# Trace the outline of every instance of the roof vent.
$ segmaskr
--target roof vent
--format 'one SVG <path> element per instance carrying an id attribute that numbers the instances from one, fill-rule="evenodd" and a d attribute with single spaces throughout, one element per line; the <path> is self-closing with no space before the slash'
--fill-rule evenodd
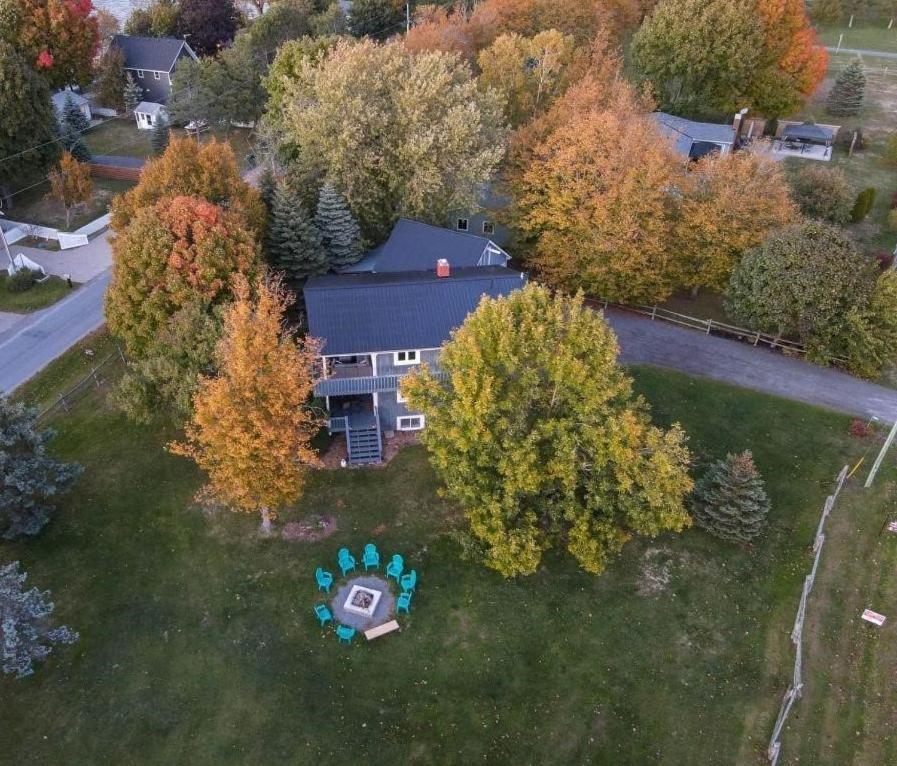
<path id="1" fill-rule="evenodd" d="M 450 264 L 448 260 L 443 258 L 437 259 L 436 271 L 437 277 L 442 278 L 446 278 L 450 276 Z"/>

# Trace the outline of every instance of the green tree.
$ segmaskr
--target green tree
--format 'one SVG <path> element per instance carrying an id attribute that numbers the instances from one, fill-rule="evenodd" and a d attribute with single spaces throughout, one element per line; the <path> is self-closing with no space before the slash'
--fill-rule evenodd
<path id="1" fill-rule="evenodd" d="M 363 245 L 359 226 L 352 214 L 344 198 L 331 183 L 325 182 L 320 191 L 315 217 L 315 223 L 325 250 L 329 267 L 336 270 L 356 263 L 363 256 Z"/>
<path id="2" fill-rule="evenodd" d="M 130 72 L 126 72 L 125 83 L 122 93 L 122 100 L 125 110 L 129 113 L 133 113 L 136 109 L 143 99 L 143 89 L 136 82 Z"/>
<path id="3" fill-rule="evenodd" d="M 748 543 L 755 539 L 765 528 L 770 507 L 763 480 L 755 465 L 751 451 L 727 455 L 726 459 L 714 462 L 704 476 L 697 482 L 691 504 L 691 511 L 696 524 L 721 539 L 739 543 Z"/>
<path id="4" fill-rule="evenodd" d="M 806 345 L 808 359 L 827 364 L 832 358 L 846 356 L 851 330 L 846 317 L 853 308 L 866 308 L 873 286 L 875 265 L 860 253 L 850 239 L 840 230 L 820 222 L 812 221 L 788 227 L 769 236 L 763 244 L 747 253 L 733 274 L 727 297 L 727 308 L 731 317 L 756 329 L 797 338 Z"/>
<path id="5" fill-rule="evenodd" d="M 890 269 L 880 275 L 876 281 L 874 290 L 866 307 L 854 307 L 847 314 L 848 328 L 846 354 L 850 371 L 862 377 L 874 378 L 880 375 L 883 370 L 893 365 L 897 357 L 897 272 Z"/>
<path id="6" fill-rule="evenodd" d="M 843 171 L 838 168 L 832 168 L 811 164 L 800 169 L 793 177 L 792 184 L 794 198 L 805 216 L 840 225 L 846 224 L 850 219 L 855 197 L 855 192 Z"/>
<path id="7" fill-rule="evenodd" d="M 71 95 L 67 95 L 64 104 L 60 118 L 60 131 L 61 137 L 60 144 L 63 149 L 68 152 L 80 162 L 90 162 L 91 154 L 83 138 L 83 134 L 90 126 L 90 122 L 75 104 Z"/>
<path id="8" fill-rule="evenodd" d="M 126 74 L 124 68 L 124 55 L 119 46 L 109 45 L 99 59 L 96 69 L 95 90 L 100 103 L 104 106 L 111 109 L 120 110 L 124 108 L 124 91 L 127 84 Z"/>
<path id="9" fill-rule="evenodd" d="M 412 411 L 426 413 L 427 425 L 422 437 L 447 495 L 462 506 L 468 520 L 471 536 L 485 563 L 508 577 L 533 573 L 548 547 L 564 546 L 587 572 L 601 573 L 630 537 L 682 530 L 691 522 L 682 504 L 693 486 L 687 471 L 689 457 L 684 434 L 677 425 L 666 431 L 651 425 L 646 404 L 633 396 L 631 381 L 617 364 L 618 349 L 615 337 L 601 315 L 585 307 L 581 297 L 554 296 L 545 288 L 532 284 L 501 299 L 485 298 L 444 346 L 439 361 L 445 380 L 425 367 L 404 379 L 402 389 Z"/>
<path id="10" fill-rule="evenodd" d="M 850 214 L 850 218 L 852 222 L 856 223 L 861 221 L 869 215 L 874 205 L 876 190 L 874 187 L 867 187 L 858 193 Z"/>
<path id="11" fill-rule="evenodd" d="M 861 61 L 853 60 L 838 74 L 827 98 L 827 110 L 830 114 L 841 117 L 858 115 L 862 108 L 866 85 L 866 75 Z"/>
<path id="12" fill-rule="evenodd" d="M 353 0 L 347 18 L 348 31 L 355 37 L 363 37 L 368 36 L 379 39 L 385 39 L 396 34 L 402 29 L 405 18 L 405 3 L 400 0 Z"/>
<path id="13" fill-rule="evenodd" d="M 328 269 L 328 255 L 322 243 L 321 236 L 315 223 L 302 201 L 301 197 L 286 181 L 282 180 L 276 185 L 267 235 L 267 248 L 269 261 L 273 267 L 285 273 L 291 281 L 302 281 L 313 275 L 326 273 Z"/>
<path id="14" fill-rule="evenodd" d="M 0 199 L 6 203 L 3 207 L 12 208 L 14 186 L 21 186 L 23 180 L 42 175 L 59 157 L 57 122 L 51 99 L 49 87 L 7 42 L 0 40 L 0 158 Z"/>
<path id="15" fill-rule="evenodd" d="M 192 49 L 199 55 L 211 55 L 225 48 L 232 42 L 237 31 L 240 17 L 233 0 L 179 0 L 175 29 L 175 36 L 188 38 Z"/>
<path id="16" fill-rule="evenodd" d="M 842 0 L 814 0 L 809 7 L 810 14 L 815 21 L 826 24 L 833 24 L 844 19 L 844 6 Z"/>
<path id="17" fill-rule="evenodd" d="M 177 0 L 155 0 L 147 8 L 143 9 L 138 8 L 133 10 L 125 23 L 124 30 L 127 35 L 137 36 L 169 37 L 174 35 L 178 24 L 179 6 Z"/>
<path id="18" fill-rule="evenodd" d="M 165 116 L 160 114 L 157 117 L 152 129 L 150 137 L 150 142 L 154 152 L 158 155 L 163 154 L 167 148 L 170 140 L 170 126 L 168 121 Z"/>
<path id="19" fill-rule="evenodd" d="M 410 55 L 399 42 L 382 45 L 366 40 L 359 42 L 341 41 L 326 58 L 305 58 L 298 63 L 298 74 L 288 82 L 276 81 L 288 94 L 278 113 L 272 102 L 266 117 L 278 138 L 280 153 L 291 176 L 305 187 L 318 187 L 321 178 L 328 178 L 342 191 L 366 238 L 381 242 L 401 215 L 442 223 L 452 210 L 474 208 L 484 183 L 490 180 L 503 154 L 507 137 L 500 100 L 480 91 L 468 67 L 454 56 L 438 52 Z"/>
<path id="20" fill-rule="evenodd" d="M 52 647 L 58 644 L 72 644 L 78 640 L 78 634 L 65 626 L 52 627 L 48 620 L 54 609 L 54 604 L 49 601 L 50 593 L 33 588 L 26 590 L 24 586 L 27 576 L 20 568 L 19 561 L 0 566 L 0 642 L 3 673 L 22 679 L 34 673 L 34 662 L 46 659 L 52 651 Z"/>
<path id="21" fill-rule="evenodd" d="M 49 430 L 39 431 L 36 425 L 37 410 L 0 398 L 0 531 L 6 540 L 35 535 L 46 525 L 54 508 L 52 504 L 54 499 L 68 490 L 75 479 L 83 470 L 80 465 L 63 463 L 47 455 L 46 446 L 53 433 Z"/>

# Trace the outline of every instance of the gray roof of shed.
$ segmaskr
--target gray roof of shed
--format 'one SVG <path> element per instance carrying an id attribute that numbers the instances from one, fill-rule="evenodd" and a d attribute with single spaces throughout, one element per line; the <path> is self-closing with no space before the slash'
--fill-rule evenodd
<path id="1" fill-rule="evenodd" d="M 662 112 L 653 112 L 652 116 L 662 133 L 673 141 L 676 149 L 682 154 L 688 156 L 694 143 L 699 143 L 733 144 L 734 140 L 734 126 L 727 124 L 720 124 L 694 121 Z"/>
<path id="2" fill-rule="evenodd" d="M 81 106 L 89 103 L 87 98 L 80 94 L 67 89 L 55 93 L 51 96 L 54 107 L 58 110 L 62 110 L 65 106 L 66 102 L 70 97 L 75 106 Z"/>
<path id="3" fill-rule="evenodd" d="M 525 275 L 503 267 L 494 266 L 462 269 L 453 268 L 450 277 L 438 278 L 434 271 L 395 273 L 359 273 L 316 277 L 308 280 L 304 292 L 310 334 L 325 341 L 323 353 L 327 355 L 346 355 L 407 349 L 438 348 L 477 306 L 482 296 L 496 297 L 509 294 L 524 283 Z"/>
<path id="4" fill-rule="evenodd" d="M 164 111 L 165 106 L 156 102 L 141 101 L 134 110 L 135 113 L 142 113 L 152 115 L 156 115 Z"/>
<path id="5" fill-rule="evenodd" d="M 487 238 L 468 233 L 436 226 L 413 220 L 402 218 L 397 221 L 387 241 L 372 250 L 360 261 L 344 270 L 346 272 L 374 272 L 379 273 L 429 270 L 435 268 L 437 260 L 443 258 L 449 261 L 452 267 L 462 268 L 478 266 L 486 250 L 490 248 L 494 251 L 493 265 L 500 265 L 509 259 L 508 254 Z"/>
<path id="6" fill-rule="evenodd" d="M 153 71 L 170 72 L 184 48 L 195 59 L 193 51 L 183 39 L 167 37 L 147 37 L 123 35 L 113 35 L 112 44 L 117 46 L 123 51 L 125 62 L 125 68 Z"/>

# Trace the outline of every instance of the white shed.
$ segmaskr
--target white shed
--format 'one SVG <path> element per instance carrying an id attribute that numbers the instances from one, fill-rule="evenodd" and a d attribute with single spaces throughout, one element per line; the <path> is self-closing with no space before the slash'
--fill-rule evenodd
<path id="1" fill-rule="evenodd" d="M 80 112 L 84 115 L 87 120 L 92 119 L 91 108 L 88 99 L 82 95 L 66 88 L 52 95 L 52 101 L 57 120 L 61 120 L 67 99 L 71 99 Z"/>
<path id="2" fill-rule="evenodd" d="M 134 112 L 138 129 L 150 129 L 154 127 L 159 119 L 165 115 L 165 106 L 159 103 L 143 101 L 139 103 Z"/>

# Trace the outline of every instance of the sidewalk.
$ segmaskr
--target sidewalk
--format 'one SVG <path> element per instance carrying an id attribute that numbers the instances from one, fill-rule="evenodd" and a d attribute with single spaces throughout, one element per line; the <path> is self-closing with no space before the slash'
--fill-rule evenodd
<path id="1" fill-rule="evenodd" d="M 48 273 L 62 277 L 68 274 L 75 283 L 86 283 L 108 269 L 112 262 L 111 249 L 109 238 L 111 232 L 108 230 L 84 246 L 64 251 L 53 252 L 37 248 L 19 246 L 14 244 L 9 247 L 13 256 L 22 253 L 43 267 Z"/>

